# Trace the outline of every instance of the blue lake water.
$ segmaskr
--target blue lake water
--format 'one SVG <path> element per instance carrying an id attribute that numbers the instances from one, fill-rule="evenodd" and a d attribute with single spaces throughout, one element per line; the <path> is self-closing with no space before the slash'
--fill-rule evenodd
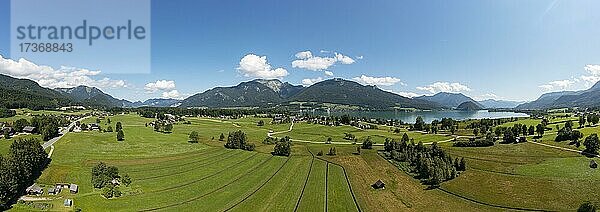
<path id="1" fill-rule="evenodd" d="M 499 118 L 522 117 L 528 117 L 530 116 L 524 113 L 508 112 L 491 112 L 486 110 L 472 111 L 447 110 L 433 111 L 416 111 L 412 112 L 404 111 L 332 111 L 328 114 L 338 116 L 346 114 L 356 117 L 361 117 L 402 120 L 402 121 L 408 123 L 414 123 L 417 117 L 419 116 L 423 117 L 424 121 L 428 123 L 434 120 L 440 120 L 443 118 L 451 118 L 455 120 L 478 119 L 492 119 Z M 315 111 L 314 115 L 327 115 L 327 111 Z"/>

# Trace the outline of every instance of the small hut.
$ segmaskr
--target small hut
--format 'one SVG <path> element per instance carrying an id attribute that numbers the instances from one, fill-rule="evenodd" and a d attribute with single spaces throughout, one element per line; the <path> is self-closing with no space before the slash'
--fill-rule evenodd
<path id="1" fill-rule="evenodd" d="M 594 161 L 596 160 L 591 160 L 590 162 L 590 166 L 589 164 L 590 168 L 594 168 L 594 169 L 598 167 L 598 164 Z"/>
<path id="2" fill-rule="evenodd" d="M 380 180 L 377 181 L 371 186 L 375 189 L 385 189 L 385 183 Z"/>
<path id="3" fill-rule="evenodd" d="M 69 189 L 71 193 L 76 194 L 78 191 L 78 185 L 74 184 L 70 184 Z"/>
<path id="4" fill-rule="evenodd" d="M 73 201 L 70 199 L 65 199 L 64 202 L 64 206 L 67 207 L 71 207 L 73 205 Z"/>

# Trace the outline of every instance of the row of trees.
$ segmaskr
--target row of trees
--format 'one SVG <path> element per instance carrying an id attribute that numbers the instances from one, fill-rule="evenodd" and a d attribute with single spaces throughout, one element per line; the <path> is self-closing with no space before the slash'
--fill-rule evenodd
<path id="1" fill-rule="evenodd" d="M 40 175 L 47 162 L 47 153 L 45 152 L 37 139 L 18 139 L 11 144 L 9 153 L 6 156 L 0 155 L 0 210 L 8 208 L 14 201 L 20 192 L 24 190 L 27 186 L 31 185 L 36 178 Z"/>
<path id="2" fill-rule="evenodd" d="M 286 136 L 282 138 L 278 140 L 280 141 L 275 142 L 274 150 L 273 151 L 273 155 L 285 156 L 289 156 L 291 153 L 291 142 L 290 137 Z"/>
<path id="3" fill-rule="evenodd" d="M 29 126 L 35 127 L 34 133 L 38 133 L 42 135 L 42 139 L 45 141 L 49 140 L 55 137 L 59 136 L 59 128 L 68 124 L 67 120 L 61 117 L 48 115 L 41 115 L 32 117 L 31 121 Z"/>

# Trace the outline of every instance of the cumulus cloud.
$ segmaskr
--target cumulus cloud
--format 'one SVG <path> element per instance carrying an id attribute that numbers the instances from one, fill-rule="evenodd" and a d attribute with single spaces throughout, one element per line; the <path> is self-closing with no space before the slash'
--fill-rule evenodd
<path id="1" fill-rule="evenodd" d="M 304 79 L 302 80 L 302 84 L 305 86 L 309 86 L 318 82 L 323 81 L 323 78 L 321 77 L 317 77 L 319 78 L 315 78 L 309 79 L 311 78 Z"/>
<path id="2" fill-rule="evenodd" d="M 334 73 L 330 71 L 326 71 L 324 72 L 326 76 L 333 76 L 334 74 Z"/>
<path id="3" fill-rule="evenodd" d="M 166 91 L 162 93 L 162 97 L 165 98 L 177 99 L 181 97 L 180 93 L 176 90 L 172 90 L 170 91 Z"/>
<path id="4" fill-rule="evenodd" d="M 420 96 L 423 96 L 421 95 L 416 93 L 410 92 L 394 92 L 400 95 L 405 97 L 412 98 Z"/>
<path id="5" fill-rule="evenodd" d="M 295 54 L 297 60 L 292 61 L 292 67 L 297 68 L 310 70 L 315 71 L 319 71 L 326 70 L 330 67 L 337 63 L 346 64 L 346 65 L 355 63 L 355 60 L 351 58 L 340 53 L 335 52 L 333 57 L 325 57 L 315 56 L 309 51 L 305 51 Z"/>
<path id="6" fill-rule="evenodd" d="M 575 82 L 574 80 L 570 80 L 566 79 L 567 80 L 558 80 L 549 82 L 546 84 L 540 85 L 539 87 L 543 89 L 545 91 L 560 90 L 564 90 L 572 86 Z"/>
<path id="7" fill-rule="evenodd" d="M 158 80 L 154 82 L 147 83 L 144 88 L 147 92 L 153 93 L 157 91 L 170 91 L 175 89 L 176 87 L 175 82 L 171 80 Z"/>
<path id="8" fill-rule="evenodd" d="M 418 90 L 428 91 L 433 94 L 435 93 L 442 92 L 456 93 L 465 91 L 469 91 L 471 90 L 468 86 L 458 83 L 440 82 L 436 82 L 430 85 L 421 87 L 417 87 Z"/>
<path id="9" fill-rule="evenodd" d="M 356 77 L 352 79 L 356 81 L 363 84 L 371 85 L 386 86 L 390 86 L 402 81 L 400 79 L 393 77 L 374 77 L 362 75 L 360 77 Z"/>
<path id="10" fill-rule="evenodd" d="M 584 75 L 580 77 L 583 81 L 585 81 L 588 86 L 597 82 L 600 81 L 600 65 L 589 64 L 584 67 L 584 69 L 587 73 L 588 72 L 589 75 Z"/>
<path id="11" fill-rule="evenodd" d="M 362 56 L 357 56 L 356 59 L 361 60 L 365 57 Z"/>
<path id="12" fill-rule="evenodd" d="M 267 61 L 266 56 L 260 56 L 253 54 L 248 54 L 242 58 L 239 63 L 239 67 L 237 69 L 247 77 L 254 77 L 270 79 L 278 78 L 282 78 L 288 75 L 287 69 L 281 68 L 272 69 L 271 65 Z"/>
<path id="13" fill-rule="evenodd" d="M 309 51 L 304 51 L 302 52 L 298 52 L 295 56 L 296 58 L 301 59 L 307 59 L 312 57 L 312 53 Z"/>
<path id="14" fill-rule="evenodd" d="M 101 72 L 102 71 L 94 71 L 82 68 L 63 66 L 57 69 L 49 66 L 39 65 L 22 58 L 16 61 L 8 58 L 3 58 L 0 54 L 0 73 L 8 75 L 17 78 L 23 78 L 35 81 L 43 87 L 56 88 L 64 88 L 75 87 L 81 85 L 103 88 L 124 88 L 129 85 L 123 80 L 115 80 L 105 77 L 100 79 L 96 79 Z"/>

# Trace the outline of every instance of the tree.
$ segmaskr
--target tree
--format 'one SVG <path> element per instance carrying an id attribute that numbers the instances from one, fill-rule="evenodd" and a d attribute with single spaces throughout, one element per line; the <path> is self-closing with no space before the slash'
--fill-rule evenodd
<path id="1" fill-rule="evenodd" d="M 466 171 L 466 163 L 464 159 L 465 158 L 461 158 L 460 162 L 459 163 L 459 167 L 456 169 L 459 171 Z"/>
<path id="2" fill-rule="evenodd" d="M 194 143 L 198 143 L 199 139 L 199 135 L 198 132 L 194 131 L 192 131 L 189 135 L 189 142 Z"/>
<path id="3" fill-rule="evenodd" d="M 107 123 L 110 124 L 111 124 L 111 119 L 109 118 L 107 118 Z"/>
<path id="4" fill-rule="evenodd" d="M 221 133 L 219 139 L 219 141 L 224 141 L 225 137 L 223 133 Z"/>
<path id="5" fill-rule="evenodd" d="M 332 142 L 332 138 L 330 137 L 328 137 L 326 143 L 326 144 L 330 144 Z"/>
<path id="6" fill-rule="evenodd" d="M 173 129 L 173 124 L 169 123 L 164 126 L 164 131 L 167 132 L 171 132 Z"/>
<path id="7" fill-rule="evenodd" d="M 369 135 L 363 142 L 361 146 L 361 148 L 366 149 L 372 149 L 373 142 L 372 141 Z"/>
<path id="8" fill-rule="evenodd" d="M 246 135 L 243 131 L 239 130 L 234 132 L 230 132 L 228 138 L 227 137 L 227 142 L 224 146 L 227 148 L 232 149 L 243 149 L 249 151 L 253 151 L 256 145 L 247 143 L 247 139 Z"/>
<path id="9" fill-rule="evenodd" d="M 120 131 L 117 131 L 117 136 L 116 134 L 117 140 L 118 141 L 123 141 L 124 139 L 124 132 L 122 130 L 118 130 Z"/>
<path id="10" fill-rule="evenodd" d="M 360 155 L 361 153 L 361 147 L 358 147 L 357 145 L 356 151 L 357 149 L 357 154 Z"/>
<path id="11" fill-rule="evenodd" d="M 5 130 L 3 134 L 5 140 L 6 139 L 10 139 L 10 132 L 7 130 Z"/>
<path id="12" fill-rule="evenodd" d="M 160 131 L 161 127 L 161 124 L 160 123 L 156 121 L 154 124 L 153 128 L 155 129 L 153 130 L 157 132 Z"/>
<path id="13" fill-rule="evenodd" d="M 451 126 L 450 129 L 451 134 L 454 135 L 456 131 L 456 128 L 453 126 Z"/>
<path id="14" fill-rule="evenodd" d="M 408 133 L 404 133 L 401 139 L 401 142 L 404 143 L 408 143 L 410 139 L 408 135 L 406 134 Z"/>
<path id="15" fill-rule="evenodd" d="M 96 118 L 96 123 L 99 124 L 101 123 L 101 120 L 98 118 Z"/>
<path id="16" fill-rule="evenodd" d="M 328 155 L 333 156 L 335 156 L 337 153 L 335 147 L 331 147 L 329 150 L 329 151 Z"/>
<path id="17" fill-rule="evenodd" d="M 13 124 L 13 127 L 16 132 L 22 132 L 23 128 L 31 124 L 29 122 L 27 119 L 22 119 L 24 118 L 16 120 Z"/>
<path id="18" fill-rule="evenodd" d="M 596 210 L 595 204 L 594 206 L 591 202 L 587 201 L 583 203 L 582 203 L 578 209 L 577 212 L 596 212 L 597 208 Z"/>
<path id="19" fill-rule="evenodd" d="M 528 135 L 534 135 L 535 133 L 535 128 L 532 124 L 528 129 Z"/>
<path id="20" fill-rule="evenodd" d="M 479 129 L 478 128 L 474 128 L 473 131 L 474 136 L 478 136 L 479 132 Z"/>
<path id="21" fill-rule="evenodd" d="M 515 143 L 516 139 L 516 137 L 514 135 L 512 130 L 510 129 L 506 129 L 504 133 L 503 140 L 506 143 Z"/>
<path id="22" fill-rule="evenodd" d="M 116 128 L 115 129 L 117 132 L 122 130 L 122 126 L 121 122 L 117 122 L 116 124 Z"/>
<path id="23" fill-rule="evenodd" d="M 257 124 L 257 126 L 264 126 L 264 124 L 265 124 L 263 120 L 259 120 Z"/>
<path id="24" fill-rule="evenodd" d="M 541 137 L 542 137 L 544 133 L 545 129 L 544 125 L 540 124 L 539 123 L 536 127 L 536 132 L 540 138 Z"/>
<path id="25" fill-rule="evenodd" d="M 419 115 L 416 119 L 414 126 L 413 124 L 413 129 L 419 131 L 420 131 L 424 130 L 425 124 L 425 123 L 422 117 L 420 116 Z"/>
<path id="26" fill-rule="evenodd" d="M 108 126 L 106 131 L 109 132 L 113 132 L 113 130 L 112 126 Z"/>
<path id="27" fill-rule="evenodd" d="M 578 122 L 579 126 L 579 128 L 583 128 L 584 127 L 586 122 L 587 122 L 585 116 L 586 115 L 580 115 L 579 118 Z"/>
<path id="28" fill-rule="evenodd" d="M 273 153 L 274 155 L 285 156 L 289 156 L 291 153 L 291 143 L 289 137 L 287 137 L 287 136 L 283 138 L 275 144 Z"/>
<path id="29" fill-rule="evenodd" d="M 594 133 L 585 138 L 583 145 L 587 148 L 583 151 L 590 154 L 597 154 L 600 147 L 598 135 L 595 133 Z"/>

